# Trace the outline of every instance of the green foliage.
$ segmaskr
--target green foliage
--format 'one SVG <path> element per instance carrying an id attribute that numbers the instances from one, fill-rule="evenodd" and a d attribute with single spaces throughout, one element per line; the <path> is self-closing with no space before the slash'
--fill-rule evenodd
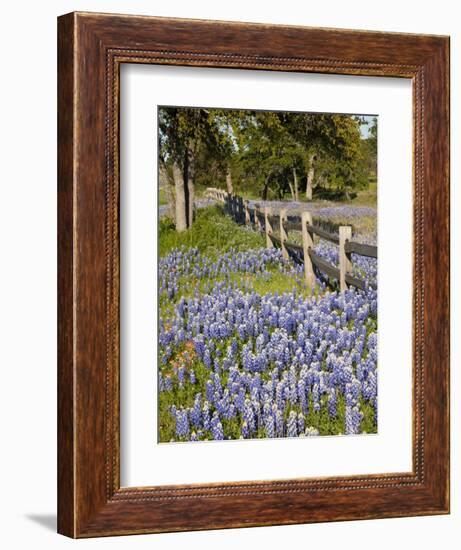
<path id="1" fill-rule="evenodd" d="M 375 117 L 369 129 L 369 137 L 363 140 L 362 141 L 362 148 L 363 162 L 365 169 L 370 177 L 371 178 L 376 178 L 377 172 L 377 118 Z"/>
<path id="2" fill-rule="evenodd" d="M 308 175 L 312 174 L 314 188 L 318 197 L 326 197 L 333 192 L 335 198 L 349 198 L 358 191 L 367 188 L 369 177 L 376 175 L 377 131 L 376 118 L 370 127 L 368 139 L 362 139 L 360 129 L 364 122 L 360 117 L 352 115 L 193 108 L 161 107 L 159 111 L 159 140 L 160 160 L 165 164 L 178 162 L 183 168 L 187 151 L 195 184 L 203 188 L 209 186 L 225 188 L 226 174 L 230 170 L 236 191 L 245 196 L 272 199 L 282 199 L 285 195 L 294 193 L 295 172 L 300 196 L 305 187 Z"/>
<path id="3" fill-rule="evenodd" d="M 180 164 L 184 162 L 186 154 L 192 155 L 191 161 L 198 165 L 200 156 L 212 154 L 215 161 L 225 157 L 231 145 L 229 138 L 220 128 L 221 123 L 215 110 L 209 110 L 198 108 L 161 107 L 159 111 L 159 154 L 161 161 L 167 164 L 175 161 Z"/>
<path id="4" fill-rule="evenodd" d="M 293 177 L 292 172 L 294 167 L 299 167 L 302 156 L 302 152 L 289 130 L 288 126 L 277 112 L 259 112 L 246 112 L 235 129 L 238 146 L 238 160 L 245 175 L 245 179 L 262 188 L 261 197 L 267 199 L 269 187 L 280 199 L 289 188 L 289 178 Z"/>
<path id="5" fill-rule="evenodd" d="M 255 232 L 236 225 L 231 218 L 225 215 L 221 206 L 198 209 L 196 220 L 191 228 L 181 233 L 176 233 L 173 221 L 168 218 L 162 218 L 159 223 L 159 256 L 167 255 L 172 249 L 183 246 L 188 247 L 197 247 L 200 251 L 212 256 L 216 256 L 232 248 L 239 251 L 265 246 L 265 241 L 262 236 Z"/>
<path id="6" fill-rule="evenodd" d="M 368 176 L 362 158 L 362 151 L 360 146 L 348 161 L 344 160 L 340 155 L 336 156 L 320 153 L 316 155 L 316 182 L 314 190 L 314 197 L 325 198 L 332 198 L 335 200 L 349 200 L 352 193 L 367 187 L 368 183 Z"/>

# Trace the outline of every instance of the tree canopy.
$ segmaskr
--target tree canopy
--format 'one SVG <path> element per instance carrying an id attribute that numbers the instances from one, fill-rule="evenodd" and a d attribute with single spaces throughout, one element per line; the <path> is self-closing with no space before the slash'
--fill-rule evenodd
<path id="1" fill-rule="evenodd" d="M 367 186 L 370 178 L 376 175 L 377 123 L 376 117 L 370 121 L 356 115 L 196 108 L 160 107 L 159 112 L 159 162 L 166 181 L 174 190 L 176 227 L 180 231 L 192 224 L 195 187 L 222 187 L 242 195 L 281 199 L 288 195 L 294 200 L 320 198 L 349 198 L 354 192 Z M 360 128 L 368 123 L 368 137 L 364 137 Z"/>

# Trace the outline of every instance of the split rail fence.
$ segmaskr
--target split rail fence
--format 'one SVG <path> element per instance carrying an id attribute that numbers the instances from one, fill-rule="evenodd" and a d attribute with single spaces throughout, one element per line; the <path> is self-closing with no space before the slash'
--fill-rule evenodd
<path id="1" fill-rule="evenodd" d="M 338 235 L 313 224 L 312 216 L 309 211 L 302 212 L 301 216 L 288 216 L 286 208 L 281 209 L 279 215 L 273 215 L 271 207 L 267 206 L 261 209 L 259 205 L 250 206 L 249 202 L 241 197 L 216 188 L 208 188 L 206 193 L 208 197 L 224 204 L 226 212 L 239 224 L 244 224 L 266 235 L 266 248 L 277 246 L 281 248 L 283 257 L 287 259 L 291 255 L 304 263 L 305 280 L 309 286 L 313 286 L 315 279 L 314 267 L 332 279 L 338 279 L 341 291 L 347 289 L 349 285 L 366 291 L 367 285 L 364 280 L 353 275 L 351 254 L 373 258 L 377 258 L 377 247 L 357 242 L 352 240 L 352 226 L 340 226 Z M 331 264 L 314 252 L 314 236 L 339 246 L 339 268 Z M 302 232 L 302 245 L 289 241 L 288 236 L 293 231 Z"/>

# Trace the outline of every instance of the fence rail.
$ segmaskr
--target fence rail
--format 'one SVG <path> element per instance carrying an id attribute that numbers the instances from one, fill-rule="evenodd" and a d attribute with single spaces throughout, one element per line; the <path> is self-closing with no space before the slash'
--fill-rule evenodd
<path id="1" fill-rule="evenodd" d="M 280 247 L 284 258 L 294 255 L 303 261 L 306 282 L 312 287 L 315 280 L 314 267 L 331 279 L 335 279 L 339 281 L 341 291 L 351 286 L 366 290 L 368 284 L 363 280 L 353 275 L 351 254 L 374 258 L 378 257 L 377 247 L 352 241 L 352 226 L 340 226 L 338 235 L 313 224 L 311 212 L 302 212 L 301 216 L 292 216 L 288 217 L 286 209 L 282 209 L 278 215 L 274 215 L 270 207 L 266 206 L 263 211 L 256 203 L 252 208 L 248 201 L 239 196 L 231 194 L 219 189 L 208 188 L 206 193 L 208 197 L 223 203 L 226 211 L 237 223 L 244 224 L 266 235 L 266 246 L 270 248 L 276 245 Z M 313 235 L 339 246 L 339 268 L 331 264 L 314 252 Z M 288 234 L 293 231 L 302 232 L 302 245 L 288 240 Z M 277 228 L 278 234 L 274 233 Z"/>
<path id="2" fill-rule="evenodd" d="M 353 253 L 364 256 L 373 258 L 377 258 L 377 247 L 372 245 L 364 244 L 356 242 L 347 242 L 345 247 L 347 253 Z"/>

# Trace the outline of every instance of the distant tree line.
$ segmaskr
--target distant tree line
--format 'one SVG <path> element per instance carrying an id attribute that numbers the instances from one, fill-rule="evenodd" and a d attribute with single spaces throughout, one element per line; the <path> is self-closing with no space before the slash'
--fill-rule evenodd
<path id="1" fill-rule="evenodd" d="M 349 199 L 357 190 L 366 188 L 370 179 L 376 176 L 377 138 L 377 124 L 374 118 L 366 139 L 361 136 L 362 117 L 350 115 L 170 107 L 160 107 L 159 112 L 159 166 L 161 183 L 167 192 L 177 231 L 183 231 L 192 225 L 194 216 L 194 198 L 197 187 L 225 187 L 228 192 L 259 197 L 263 199 L 282 199 L 288 195 L 294 200 L 310 200 L 314 198 Z"/>

